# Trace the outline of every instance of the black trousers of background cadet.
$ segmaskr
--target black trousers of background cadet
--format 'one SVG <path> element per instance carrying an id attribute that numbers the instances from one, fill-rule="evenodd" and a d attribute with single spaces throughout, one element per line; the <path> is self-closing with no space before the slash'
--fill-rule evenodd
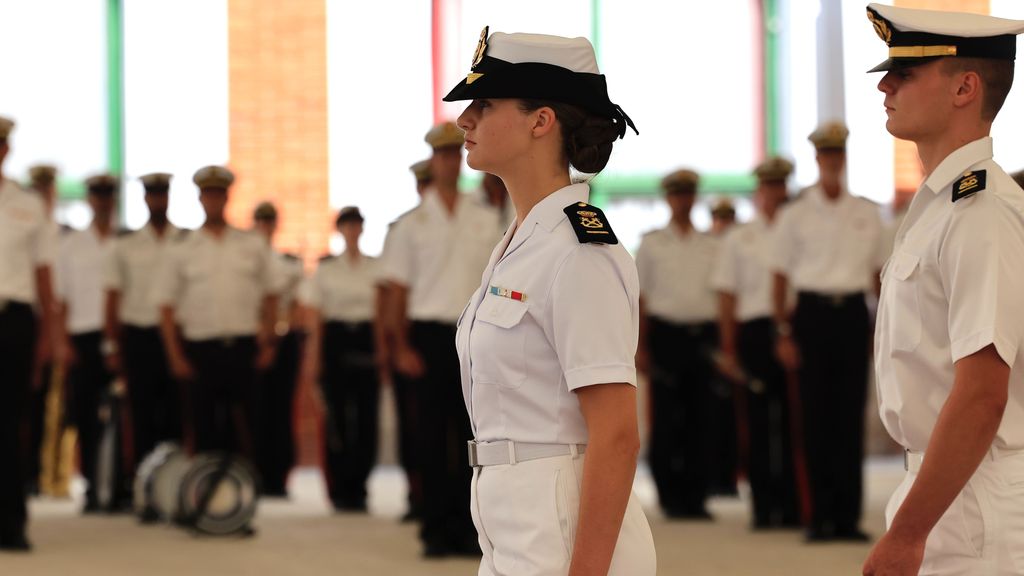
<path id="1" fill-rule="evenodd" d="M 738 359 L 748 378 L 741 391 L 746 408 L 749 454 L 747 467 L 753 502 L 753 527 L 760 528 L 784 526 L 791 527 L 799 526 L 800 518 L 798 507 L 796 478 L 793 457 L 789 395 L 786 372 L 775 356 L 775 328 L 772 318 L 761 318 L 742 323 L 739 327 L 737 342 Z"/>
<path id="2" fill-rule="evenodd" d="M 188 384 L 188 391 L 191 414 L 189 419 L 196 453 L 215 451 L 225 451 L 243 455 L 251 462 L 253 461 L 253 443 L 252 428 L 256 382 L 256 342 L 254 337 L 247 336 L 186 342 L 186 353 L 196 374 L 195 381 Z"/>
<path id="3" fill-rule="evenodd" d="M 793 320 L 794 335 L 801 354 L 799 384 L 806 458 L 811 496 L 811 535 L 832 536 L 850 535 L 858 529 L 862 500 L 862 468 L 864 448 L 864 419 L 867 387 L 869 320 L 863 293 L 835 296 L 800 292 Z"/>
<path id="4" fill-rule="evenodd" d="M 715 371 L 710 354 L 717 345 L 717 328 L 714 323 L 678 324 L 650 318 L 647 338 L 650 360 L 651 403 L 653 407 L 649 459 L 652 474 L 658 490 L 661 507 L 668 516 L 681 518 L 706 516 L 705 502 L 708 492 L 709 450 L 709 410 L 712 379 Z"/>
<path id="5" fill-rule="evenodd" d="M 396 405 L 398 432 L 398 453 L 400 464 L 406 474 L 408 485 L 408 503 L 409 509 L 404 519 L 420 519 L 422 507 L 422 480 L 419 462 L 418 408 L 416 398 L 415 382 L 396 372 L 392 372 L 391 381 Z"/>
<path id="6" fill-rule="evenodd" d="M 293 415 L 295 391 L 298 375 L 302 341 L 302 334 L 292 329 L 280 339 L 274 362 L 268 370 L 259 376 L 259 392 L 257 402 L 257 420 L 253 428 L 256 436 L 256 464 L 261 475 L 263 494 L 274 496 L 285 496 L 287 479 L 295 461 L 294 420 Z"/>
<path id="7" fill-rule="evenodd" d="M 23 537 L 27 516 L 25 485 L 28 461 L 27 447 L 28 409 L 30 396 L 33 353 L 36 342 L 36 323 L 31 306 L 22 303 L 4 302 L 0 304 L 0 461 L 4 469 L 0 476 L 0 547 Z"/>
<path id="8" fill-rule="evenodd" d="M 473 469 L 469 468 L 467 442 L 473 437 L 462 394 L 460 366 L 455 345 L 456 325 L 433 322 L 413 322 L 410 333 L 412 345 L 420 354 L 426 366 L 426 375 L 414 382 L 419 412 L 420 460 L 423 483 L 423 506 L 421 538 L 429 550 L 466 551 L 476 545 L 477 538 L 470 514 L 470 486 Z"/>
<path id="9" fill-rule="evenodd" d="M 115 376 L 108 370 L 101 350 L 102 332 L 94 331 L 71 335 L 71 341 L 77 361 L 68 370 L 68 386 L 73 419 L 78 431 L 78 439 L 80 459 L 79 463 L 82 475 L 87 482 L 85 509 L 89 511 L 97 509 L 100 503 L 98 497 L 98 481 L 97 470 L 100 444 L 105 425 L 100 421 L 100 406 Z"/>
<path id="10" fill-rule="evenodd" d="M 122 368 L 128 390 L 132 428 L 132 472 L 139 464 L 161 441 L 181 441 L 181 389 L 171 376 L 168 363 L 159 328 L 153 328 L 123 325 L 120 344 Z"/>
<path id="11" fill-rule="evenodd" d="M 366 484 L 376 460 L 378 443 L 379 386 L 374 357 L 373 328 L 370 322 L 357 323 L 327 322 L 323 330 L 321 385 L 328 408 L 325 444 L 329 495 L 336 510 L 366 510 Z"/>
<path id="12" fill-rule="evenodd" d="M 37 494 L 39 490 L 39 484 L 42 468 L 42 445 L 45 432 L 46 400 L 52 384 L 54 365 L 52 361 L 47 361 L 39 368 L 39 382 L 31 391 L 29 409 L 29 415 L 30 437 L 27 470 L 27 486 L 30 494 Z M 33 365 L 33 370 L 37 369 Z"/>

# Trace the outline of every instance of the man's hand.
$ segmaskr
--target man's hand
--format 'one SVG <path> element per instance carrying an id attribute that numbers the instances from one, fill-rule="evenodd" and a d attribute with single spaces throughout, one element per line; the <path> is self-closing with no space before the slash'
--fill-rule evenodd
<path id="1" fill-rule="evenodd" d="M 800 355 L 799 350 L 791 336 L 778 336 L 776 343 L 776 357 L 785 369 L 790 372 L 794 372 L 800 367 Z"/>
<path id="2" fill-rule="evenodd" d="M 876 545 L 865 562 L 862 570 L 864 576 L 917 576 L 923 560 L 926 538 L 904 538 L 889 531 Z"/>
<path id="3" fill-rule="evenodd" d="M 55 353 L 55 359 L 58 363 L 66 368 L 77 364 L 78 358 L 74 346 L 69 338 L 64 338 L 58 341 Z"/>
<path id="4" fill-rule="evenodd" d="M 269 343 L 259 344 L 256 360 L 256 369 L 259 371 L 266 371 L 273 365 L 276 355 L 277 347 Z"/>
<path id="5" fill-rule="evenodd" d="M 190 381 L 195 379 L 195 372 L 192 366 L 186 358 L 179 354 L 172 354 L 169 358 L 170 369 L 174 377 L 180 381 Z"/>
<path id="6" fill-rule="evenodd" d="M 120 374 L 122 366 L 121 355 L 117 352 L 111 352 L 113 353 L 106 354 L 104 360 L 106 366 L 109 371 L 115 374 Z"/>
<path id="7" fill-rule="evenodd" d="M 410 346 L 404 345 L 397 348 L 395 357 L 396 369 L 400 374 L 410 378 L 420 378 L 425 374 L 426 368 L 420 354 Z"/>
<path id="8" fill-rule="evenodd" d="M 735 354 L 723 352 L 716 357 L 717 369 L 723 376 L 735 384 L 743 384 L 745 379 L 744 372 Z"/>

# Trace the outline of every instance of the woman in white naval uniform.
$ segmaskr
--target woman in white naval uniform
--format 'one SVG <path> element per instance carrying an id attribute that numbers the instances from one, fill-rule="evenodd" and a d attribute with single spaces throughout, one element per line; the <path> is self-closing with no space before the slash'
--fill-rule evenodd
<path id="1" fill-rule="evenodd" d="M 457 345 L 461 362 L 463 391 L 476 439 L 469 445 L 473 474 L 472 511 L 483 554 L 479 575 L 654 575 L 657 561 L 648 522 L 631 491 L 639 446 L 634 362 L 638 333 L 638 280 L 634 261 L 618 242 L 600 210 L 588 205 L 589 186 L 570 182 L 570 166 L 583 173 L 596 173 L 606 165 L 614 140 L 623 137 L 631 121 L 608 97 L 604 76 L 599 73 L 591 44 L 586 39 L 524 34 L 488 34 L 484 29 L 470 75 L 446 96 L 445 101 L 474 100 L 457 121 L 466 134 L 467 161 L 472 168 L 498 175 L 506 184 L 518 217 L 494 251 L 477 290 L 460 320 Z"/>

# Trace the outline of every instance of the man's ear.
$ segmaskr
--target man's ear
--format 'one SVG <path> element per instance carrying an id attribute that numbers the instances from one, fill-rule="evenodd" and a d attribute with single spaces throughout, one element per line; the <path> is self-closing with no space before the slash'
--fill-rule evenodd
<path id="1" fill-rule="evenodd" d="M 977 72 L 972 70 L 964 72 L 960 75 L 959 82 L 955 87 L 956 90 L 953 99 L 953 104 L 957 107 L 965 107 L 976 101 L 981 101 L 983 87 L 982 80 Z"/>
<path id="2" fill-rule="evenodd" d="M 535 138 L 539 138 L 545 136 L 555 129 L 557 122 L 557 118 L 553 109 L 549 107 L 545 106 L 534 111 L 533 116 L 533 120 L 532 133 Z"/>

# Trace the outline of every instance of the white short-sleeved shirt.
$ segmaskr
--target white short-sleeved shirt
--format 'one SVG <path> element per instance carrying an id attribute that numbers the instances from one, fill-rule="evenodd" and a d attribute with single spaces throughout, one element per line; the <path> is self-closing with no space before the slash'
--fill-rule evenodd
<path id="1" fill-rule="evenodd" d="M 712 285 L 718 291 L 732 294 L 737 300 L 736 319 L 742 322 L 773 316 L 773 284 L 771 266 L 774 227 L 763 218 L 758 217 L 747 223 L 736 226 L 727 232 L 719 249 L 719 256 L 712 279 Z"/>
<path id="2" fill-rule="evenodd" d="M 276 252 L 272 252 L 274 275 L 273 292 L 278 295 L 278 321 L 286 320 L 292 305 L 298 296 L 299 289 L 305 277 L 305 273 L 302 260 L 295 255 Z"/>
<path id="3" fill-rule="evenodd" d="M 409 213 L 394 227 L 384 259 L 382 277 L 409 288 L 408 317 L 412 320 L 454 323 L 478 284 L 491 250 L 502 235 L 496 210 L 466 196 L 460 196 L 453 215 L 449 213 L 437 193 L 431 190 L 425 193 L 421 205 Z"/>
<path id="4" fill-rule="evenodd" d="M 637 251 L 636 262 L 646 314 L 662 320 L 679 323 L 693 323 L 713 321 L 717 316 L 717 300 L 711 281 L 720 242 L 720 238 L 692 230 L 686 234 L 671 222 L 667 227 L 647 233 L 643 238 Z"/>
<path id="5" fill-rule="evenodd" d="M 122 323 L 138 327 L 155 328 L 159 323 L 159 309 L 152 299 L 153 287 L 160 264 L 166 256 L 167 252 L 177 236 L 185 233 L 168 223 L 162 236 L 158 235 L 151 223 L 134 232 L 119 237 L 113 241 L 105 269 L 105 289 L 119 292 L 120 296 L 119 316 Z"/>
<path id="6" fill-rule="evenodd" d="M 67 329 L 70 334 L 80 334 L 102 330 L 104 323 L 104 297 L 105 275 L 114 239 L 111 235 L 102 239 L 94 226 L 84 230 L 77 230 L 64 235 L 60 240 L 55 277 L 56 295 L 67 307 Z"/>
<path id="7" fill-rule="evenodd" d="M 375 306 L 376 286 L 379 274 L 379 259 L 361 255 L 354 262 L 347 253 L 323 259 L 302 293 L 302 300 L 304 304 L 319 311 L 325 321 L 351 322 L 368 322 L 374 318 Z"/>
<path id="8" fill-rule="evenodd" d="M 637 383 L 634 361 L 638 336 L 639 308 L 639 284 L 634 261 L 621 245 L 580 244 L 563 208 L 588 199 L 589 186 L 577 183 L 552 193 L 534 207 L 517 230 L 510 229 L 494 251 L 477 289 L 458 324 L 457 347 L 461 364 L 463 392 L 477 441 L 510 440 L 541 443 L 587 443 L 588 433 L 574 390 L 599 383 Z"/>
<path id="9" fill-rule="evenodd" d="M 1024 336 L 1024 193 L 992 159 L 992 139 L 986 137 L 965 145 L 948 156 L 924 182 L 912 202 L 897 236 L 894 253 L 885 266 L 875 339 L 875 362 L 881 419 L 894 440 L 910 450 L 925 451 L 941 410 L 954 386 L 955 362 L 992 344 L 1011 369 L 1008 401 L 994 444 L 1003 449 L 1024 449 L 1024 364 L 1021 359 Z M 967 171 L 985 172 L 985 189 L 953 202 L 953 191 Z"/>
<path id="10" fill-rule="evenodd" d="M 263 298 L 275 292 L 276 280 L 273 267 L 273 254 L 265 239 L 257 233 L 228 227 L 221 238 L 216 238 L 204 229 L 191 232 L 172 245 L 167 258 L 162 262 L 154 289 L 154 301 L 160 306 L 172 306 L 185 338 L 194 341 L 217 338 L 252 336 L 258 332 Z"/>
<path id="11" fill-rule="evenodd" d="M 800 197 L 784 207 L 778 217 L 775 248 L 772 260 L 772 269 L 785 275 L 794 288 L 801 291 L 829 293 L 848 293 L 873 290 L 875 278 L 884 260 L 884 252 L 881 248 L 882 238 L 882 224 L 879 207 L 868 200 L 850 195 L 844 190 L 837 200 L 829 200 L 820 186 L 816 185 L 805 190 Z"/>
<path id="12" fill-rule="evenodd" d="M 9 300 L 26 304 L 34 304 L 37 298 L 35 271 L 38 267 L 53 267 L 56 260 L 58 237 L 57 229 L 47 215 L 45 205 L 39 195 L 24 190 L 14 182 L 6 179 L 0 180 L 0 300 Z"/>

